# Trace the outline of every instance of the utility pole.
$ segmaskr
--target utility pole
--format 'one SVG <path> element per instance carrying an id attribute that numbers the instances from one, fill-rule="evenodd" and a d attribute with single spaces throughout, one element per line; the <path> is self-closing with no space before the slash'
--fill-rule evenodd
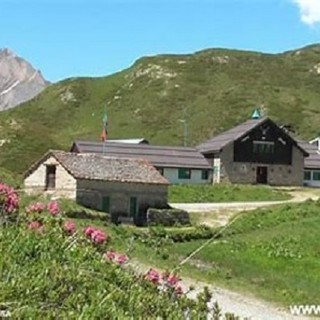
<path id="1" fill-rule="evenodd" d="M 179 119 L 178 121 L 184 124 L 184 145 L 186 148 L 188 141 L 187 141 L 188 139 L 188 127 L 186 113 L 186 108 L 184 108 L 184 119 Z"/>
<path id="2" fill-rule="evenodd" d="M 102 119 L 103 125 L 103 131 L 107 137 L 107 111 L 106 102 L 104 105 L 104 114 Z M 106 139 L 103 139 L 102 142 L 102 154 L 105 155 L 105 145 Z"/>

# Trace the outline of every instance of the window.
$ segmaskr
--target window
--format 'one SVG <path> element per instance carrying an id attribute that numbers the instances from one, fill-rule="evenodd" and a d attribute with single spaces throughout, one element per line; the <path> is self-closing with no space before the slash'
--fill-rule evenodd
<path id="1" fill-rule="evenodd" d="M 253 141 L 253 153 L 260 154 L 270 154 L 274 153 L 274 142 L 268 141 Z"/>
<path id="2" fill-rule="evenodd" d="M 46 168 L 46 189 L 55 189 L 56 185 L 56 166 L 54 165 L 48 165 Z"/>
<path id="3" fill-rule="evenodd" d="M 304 171 L 304 180 L 311 180 L 311 171 Z"/>
<path id="4" fill-rule="evenodd" d="M 314 171 L 313 174 L 313 180 L 320 181 L 320 171 Z"/>
<path id="5" fill-rule="evenodd" d="M 208 180 L 209 178 L 209 170 L 202 170 L 202 180 Z"/>
<path id="6" fill-rule="evenodd" d="M 178 178 L 181 179 L 190 179 L 191 177 L 191 169 L 179 168 L 178 173 Z"/>
<path id="7" fill-rule="evenodd" d="M 159 167 L 156 167 L 157 171 L 162 175 L 164 174 L 164 169 Z"/>

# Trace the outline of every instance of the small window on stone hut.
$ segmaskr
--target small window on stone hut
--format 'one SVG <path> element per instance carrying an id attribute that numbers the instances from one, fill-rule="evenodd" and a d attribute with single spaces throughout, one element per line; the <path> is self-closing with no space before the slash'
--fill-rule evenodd
<path id="1" fill-rule="evenodd" d="M 54 165 L 48 165 L 46 168 L 46 190 L 55 189 L 56 185 L 56 166 Z"/>

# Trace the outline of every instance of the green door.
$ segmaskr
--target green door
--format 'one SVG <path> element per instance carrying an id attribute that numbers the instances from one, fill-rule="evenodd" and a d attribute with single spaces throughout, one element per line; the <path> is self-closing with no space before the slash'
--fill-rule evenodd
<path id="1" fill-rule="evenodd" d="M 110 197 L 106 196 L 105 195 L 102 199 L 102 211 L 105 212 L 110 213 Z"/>
<path id="2" fill-rule="evenodd" d="M 138 202 L 136 197 L 130 197 L 130 216 L 132 217 L 136 217 L 136 216 L 138 212 Z"/>

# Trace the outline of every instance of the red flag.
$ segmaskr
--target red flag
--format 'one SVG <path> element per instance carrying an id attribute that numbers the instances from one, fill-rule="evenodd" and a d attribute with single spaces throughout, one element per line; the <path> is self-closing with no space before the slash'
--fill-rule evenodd
<path id="1" fill-rule="evenodd" d="M 100 139 L 102 142 L 106 141 L 108 137 L 108 133 L 106 127 L 104 126 L 101 134 Z"/>

